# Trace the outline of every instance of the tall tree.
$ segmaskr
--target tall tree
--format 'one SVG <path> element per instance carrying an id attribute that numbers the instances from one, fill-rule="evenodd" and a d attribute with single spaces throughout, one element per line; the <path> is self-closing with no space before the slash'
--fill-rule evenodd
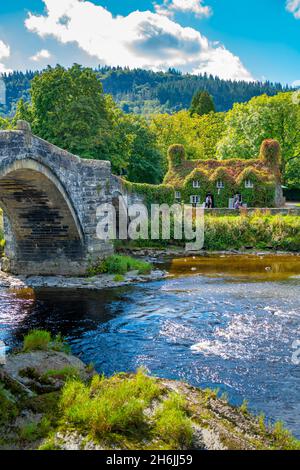
<path id="1" fill-rule="evenodd" d="M 66 69 L 60 66 L 53 68 L 48 68 L 43 74 L 35 76 L 32 82 L 30 103 L 19 100 L 15 119 L 25 119 L 31 123 L 33 133 L 63 148 L 84 158 L 91 158 L 111 161 L 113 173 L 122 174 L 126 173 L 133 182 L 159 183 L 162 179 L 161 154 L 159 150 L 153 133 L 144 119 L 125 115 L 116 105 L 111 97 L 103 93 L 102 85 L 93 71 L 75 64 L 72 68 Z"/>
<path id="2" fill-rule="evenodd" d="M 300 105 L 293 101 L 293 93 L 281 93 L 273 97 L 269 97 L 265 95 L 254 98 L 247 103 L 243 104 L 236 104 L 232 110 L 227 113 L 225 121 L 226 128 L 226 132 L 218 145 L 217 155 L 219 159 L 238 158 L 253 158 L 258 155 L 260 146 L 263 140 L 271 138 L 279 141 L 282 149 L 282 170 L 284 175 L 284 179 L 287 184 L 300 187 L 300 179 L 296 179 L 296 175 L 299 174 L 300 158 Z"/>
<path id="3" fill-rule="evenodd" d="M 127 170 L 127 176 L 130 181 L 145 183 L 152 183 L 157 184 L 161 182 L 163 178 L 163 158 L 158 146 L 154 132 L 151 131 L 145 119 L 131 115 L 124 117 L 126 128 L 126 135 L 131 136 L 130 139 L 129 160 Z"/>
<path id="4" fill-rule="evenodd" d="M 190 111 L 191 117 L 195 114 L 202 116 L 216 111 L 213 99 L 209 94 L 207 91 L 198 91 L 194 96 L 191 104 Z"/>
<path id="5" fill-rule="evenodd" d="M 33 79 L 30 92 L 31 96 L 31 103 L 21 102 L 17 109 L 16 118 L 30 119 L 33 132 L 41 137 L 82 157 L 98 157 L 99 128 L 105 127 L 107 120 L 106 102 L 101 84 L 92 70 L 76 64 L 68 70 L 60 66 L 53 68 L 49 67 L 43 74 L 37 76 Z"/>
<path id="6" fill-rule="evenodd" d="M 188 111 L 181 111 L 172 115 L 165 114 L 153 116 L 150 126 L 153 131 L 156 135 L 157 141 L 162 154 L 165 156 L 165 166 L 168 148 L 174 144 L 180 144 L 184 145 L 187 159 L 211 159 L 216 158 L 216 152 L 217 144 L 224 132 L 225 128 L 224 122 L 225 118 L 225 113 L 211 113 L 206 115 L 200 116 L 196 114 L 191 117 Z"/>

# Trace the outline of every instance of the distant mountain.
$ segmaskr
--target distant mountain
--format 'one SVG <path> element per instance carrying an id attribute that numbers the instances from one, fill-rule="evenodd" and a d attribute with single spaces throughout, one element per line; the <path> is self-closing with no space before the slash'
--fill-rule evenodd
<path id="1" fill-rule="evenodd" d="M 127 68 L 100 67 L 95 71 L 103 85 L 104 91 L 112 95 L 114 99 L 125 112 L 147 115 L 157 112 L 163 112 L 172 113 L 189 107 L 194 93 L 199 90 L 206 90 L 213 96 L 217 111 L 226 111 L 232 108 L 233 104 L 237 102 L 245 102 L 256 96 L 266 94 L 271 96 L 283 91 L 289 91 L 289 87 L 284 87 L 280 83 L 262 82 L 254 82 L 250 83 L 242 81 L 238 82 L 229 80 L 223 80 L 207 75 L 197 75 L 183 74 L 173 69 L 166 72 L 156 72 L 140 69 L 131 70 Z M 25 73 L 18 72 L 2 75 L 7 88 L 7 101 L 6 106 L 0 105 L 0 113 L 7 115 L 13 115 L 17 101 L 21 98 L 29 99 L 30 82 L 37 72 L 29 71 Z"/>

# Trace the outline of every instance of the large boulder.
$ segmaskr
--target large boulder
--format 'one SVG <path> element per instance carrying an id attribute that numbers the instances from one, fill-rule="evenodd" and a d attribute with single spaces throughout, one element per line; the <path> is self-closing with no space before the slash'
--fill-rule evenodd
<path id="1" fill-rule="evenodd" d="M 2 375 L 8 377 L 28 390 L 40 393 L 44 393 L 52 391 L 59 390 L 63 385 L 68 377 L 73 376 L 77 376 L 84 380 L 88 378 L 90 374 L 89 370 L 83 362 L 75 356 L 69 355 L 63 352 L 49 351 L 32 351 L 32 352 L 9 355 L 5 364 L 2 368 Z"/>

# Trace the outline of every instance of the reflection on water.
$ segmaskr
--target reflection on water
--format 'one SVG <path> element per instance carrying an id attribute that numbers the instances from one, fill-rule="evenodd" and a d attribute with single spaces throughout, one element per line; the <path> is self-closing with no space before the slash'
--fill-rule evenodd
<path id="1" fill-rule="evenodd" d="M 254 411 L 263 411 L 270 419 L 282 419 L 294 433 L 300 437 L 299 405 L 300 389 L 300 367 L 291 363 L 293 341 L 300 338 L 300 258 L 294 257 L 259 260 L 247 257 L 245 263 L 239 258 L 216 258 L 208 259 L 175 260 L 171 267 L 172 277 L 166 280 L 142 285 L 104 291 L 97 293 L 86 292 L 40 291 L 35 293 L 35 299 L 0 290 L 0 339 L 12 346 L 19 343 L 24 333 L 33 328 L 44 328 L 67 336 L 75 353 L 88 363 L 93 362 L 99 372 L 110 374 L 116 371 L 134 370 L 143 364 L 155 375 L 184 380 L 194 385 L 216 387 L 227 392 L 232 403 L 240 403 L 245 397 Z"/>
<path id="2" fill-rule="evenodd" d="M 287 279 L 293 276 L 300 276 L 300 256 L 292 255 L 269 255 L 265 256 L 247 255 L 224 255 L 220 256 L 212 255 L 208 256 L 174 259 L 169 265 L 169 270 L 171 274 L 180 275 L 189 275 L 195 273 L 215 276 L 216 274 L 219 276 L 226 275 L 257 280 L 260 279 L 265 281 L 276 280 L 282 280 Z"/>

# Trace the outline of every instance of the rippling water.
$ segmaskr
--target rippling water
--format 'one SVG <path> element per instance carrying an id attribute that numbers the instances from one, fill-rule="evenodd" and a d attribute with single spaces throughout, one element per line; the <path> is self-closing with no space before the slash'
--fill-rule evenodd
<path id="1" fill-rule="evenodd" d="M 25 332 L 33 328 L 42 328 L 61 333 L 67 337 L 75 353 L 88 363 L 93 362 L 98 371 L 110 374 L 116 371 L 130 371 L 143 364 L 155 375 L 184 380 L 194 385 L 218 388 L 223 392 L 227 392 L 232 403 L 241 403 L 244 398 L 248 400 L 250 408 L 256 412 L 262 411 L 272 420 L 282 420 L 300 438 L 300 365 L 292 364 L 293 342 L 300 338 L 300 257 L 285 259 L 268 259 L 238 258 L 213 259 L 177 260 L 172 263 L 171 272 L 174 276 L 162 281 L 118 289 L 112 289 L 98 293 L 85 292 L 41 291 L 35 293 L 35 298 L 26 298 L 4 290 L 0 292 L 0 338 L 10 346 L 18 344 Z"/>

